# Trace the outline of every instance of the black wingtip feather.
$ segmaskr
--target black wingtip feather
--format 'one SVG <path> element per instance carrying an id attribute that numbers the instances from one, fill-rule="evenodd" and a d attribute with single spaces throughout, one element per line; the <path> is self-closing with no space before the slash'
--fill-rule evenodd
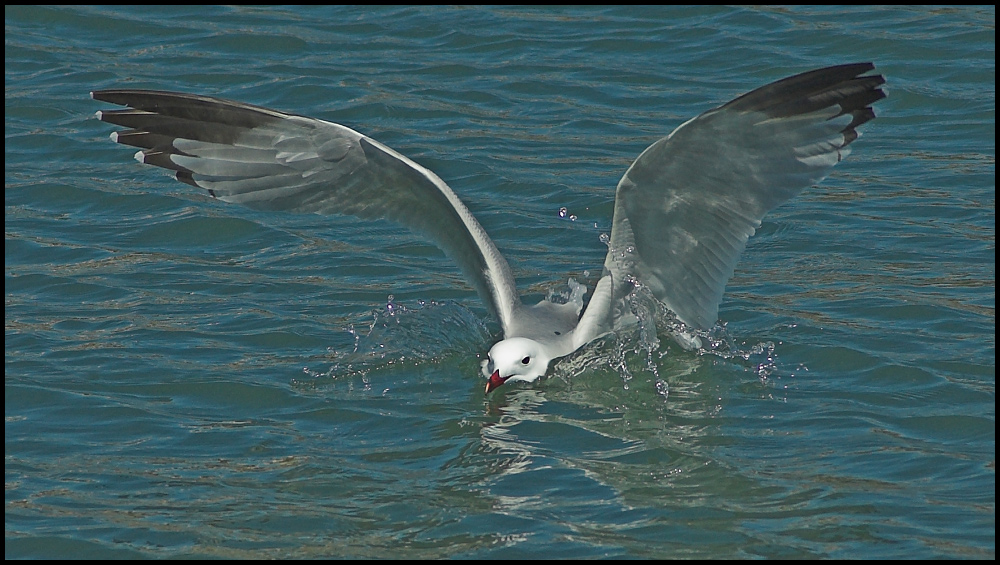
<path id="1" fill-rule="evenodd" d="M 182 93 L 148 90 L 115 89 L 94 91 L 90 93 L 93 99 L 132 108 L 154 114 L 198 122 L 207 122 L 245 128 L 254 128 L 271 122 L 289 117 L 289 114 L 254 105 L 218 98 Z"/>
<path id="2" fill-rule="evenodd" d="M 799 101 L 832 89 L 845 82 L 856 79 L 861 75 L 875 68 L 873 63 L 867 62 L 833 66 L 809 71 L 788 77 L 756 89 L 732 100 L 723 107 L 731 110 L 744 111 L 767 111 L 784 103 Z M 885 82 L 880 75 L 876 75 L 880 84 Z"/>
<path id="3" fill-rule="evenodd" d="M 170 158 L 172 154 L 178 153 L 169 149 L 164 150 L 150 149 L 142 152 L 143 157 L 142 161 L 143 163 L 179 172 L 190 172 L 187 168 L 181 166 L 173 162 Z"/>
<path id="4" fill-rule="evenodd" d="M 851 102 L 866 105 L 885 97 L 884 91 L 877 88 L 886 82 L 882 75 L 859 76 L 875 67 L 870 63 L 841 65 L 810 71 L 789 77 L 761 87 L 741 96 L 726 104 L 723 108 L 740 111 L 755 111 L 764 112 L 774 117 L 782 117 L 821 109 L 833 103 Z M 860 106 L 843 108 L 848 112 Z M 871 99 L 867 101 L 862 93 L 866 93 Z"/>
<path id="5" fill-rule="evenodd" d="M 192 172 L 188 170 L 177 170 L 175 174 L 175 178 L 179 181 L 189 185 L 196 188 L 202 188 L 197 184 L 193 178 Z M 215 193 L 211 189 L 207 189 L 209 193 L 213 198 L 216 197 Z"/>
<path id="6" fill-rule="evenodd" d="M 152 149 L 157 148 L 170 147 L 175 137 L 171 136 L 166 136 L 139 130 L 122 130 L 115 133 L 114 141 L 120 144 L 126 145 L 143 149 Z"/>
<path id="7" fill-rule="evenodd" d="M 827 67 L 806 72 L 783 79 L 756 89 L 727 103 L 721 109 L 749 112 L 760 112 L 775 118 L 794 116 L 824 109 L 835 105 L 841 108 L 839 115 L 852 114 L 852 121 L 842 131 L 845 137 L 845 146 L 859 137 L 856 128 L 876 117 L 871 105 L 887 96 L 880 87 L 886 82 L 882 75 L 863 75 L 875 68 L 874 63 L 866 62 Z"/>

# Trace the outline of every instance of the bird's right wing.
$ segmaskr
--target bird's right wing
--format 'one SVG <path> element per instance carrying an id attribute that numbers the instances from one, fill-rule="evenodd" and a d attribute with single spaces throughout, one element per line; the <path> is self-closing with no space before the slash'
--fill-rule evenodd
<path id="1" fill-rule="evenodd" d="M 212 97 L 149 90 L 103 90 L 90 93 L 94 99 L 131 108 L 97 112 L 100 120 L 129 128 L 112 134 L 113 141 L 141 148 L 135 157 L 141 162 L 173 170 L 178 180 L 206 190 L 217 199 L 267 210 L 346 214 L 366 219 L 386 218 L 424 235 L 452 257 L 506 331 L 521 304 L 509 266 L 480 224 L 452 190 L 434 173 L 383 144 L 339 124 Z"/>
<path id="2" fill-rule="evenodd" d="M 706 330 L 715 324 L 726 284 L 750 236 L 754 234 L 766 213 L 821 179 L 850 152 L 848 145 L 859 136 L 856 128 L 875 117 L 870 105 L 885 96 L 880 87 L 885 81 L 881 75 L 861 76 L 875 67 L 870 62 L 824 68 L 793 76 L 760 88 L 690 120 L 645 150 L 625 173 L 618 186 L 606 272 L 611 275 L 614 298 L 619 299 L 635 284 L 644 285 L 688 326 Z"/>

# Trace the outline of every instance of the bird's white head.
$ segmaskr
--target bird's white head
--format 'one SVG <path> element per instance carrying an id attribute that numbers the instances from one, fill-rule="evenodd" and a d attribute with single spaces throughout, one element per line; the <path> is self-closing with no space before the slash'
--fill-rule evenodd
<path id="1" fill-rule="evenodd" d="M 531 339 L 516 337 L 503 340 L 495 344 L 482 364 L 482 373 L 489 379 L 486 386 L 487 393 L 508 381 L 519 381 L 532 382 L 546 373 L 551 357 L 545 351 L 541 344 Z"/>

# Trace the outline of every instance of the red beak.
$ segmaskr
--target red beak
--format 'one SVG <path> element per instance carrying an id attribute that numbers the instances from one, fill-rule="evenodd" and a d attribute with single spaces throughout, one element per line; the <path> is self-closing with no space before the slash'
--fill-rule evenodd
<path id="1" fill-rule="evenodd" d="M 486 385 L 485 390 L 486 394 L 504 384 L 509 377 L 501 377 L 498 369 L 497 371 L 496 369 L 490 377 Z"/>

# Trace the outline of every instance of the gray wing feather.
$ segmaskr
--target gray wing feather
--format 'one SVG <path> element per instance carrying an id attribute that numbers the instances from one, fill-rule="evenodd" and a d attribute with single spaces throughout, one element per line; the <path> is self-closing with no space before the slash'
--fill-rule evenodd
<path id="1" fill-rule="evenodd" d="M 646 149 L 629 168 L 618 185 L 610 246 L 605 266 L 613 276 L 618 297 L 636 283 L 645 285 L 687 325 L 706 330 L 715 324 L 724 289 L 749 238 L 754 234 L 765 214 L 812 184 L 819 182 L 851 149 L 847 146 L 859 136 L 855 128 L 876 117 L 869 105 L 884 97 L 882 75 L 859 76 L 875 67 L 870 62 L 825 68 L 790 77 L 758 89 L 692 119 Z"/>
<path id="2" fill-rule="evenodd" d="M 131 108 L 97 112 L 100 120 L 129 128 L 111 135 L 114 141 L 142 149 L 135 156 L 141 162 L 172 170 L 180 181 L 204 189 L 218 199 L 259 209 L 353 215 L 365 219 L 387 218 L 426 236 L 454 259 L 506 331 L 521 305 L 509 266 L 471 212 L 437 175 L 388 147 L 342 125 L 232 101 L 180 93 L 140 90 L 104 90 L 91 93 L 93 98 Z"/>

